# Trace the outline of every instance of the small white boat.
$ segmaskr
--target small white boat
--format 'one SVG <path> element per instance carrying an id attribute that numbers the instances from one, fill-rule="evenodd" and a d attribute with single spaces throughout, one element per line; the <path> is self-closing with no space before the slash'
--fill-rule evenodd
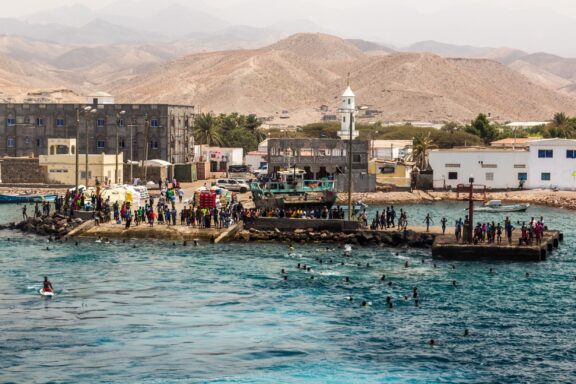
<path id="1" fill-rule="evenodd" d="M 490 200 L 480 207 L 475 207 L 475 212 L 525 212 L 529 208 L 530 204 L 526 203 L 513 204 L 507 205 L 503 205 L 501 200 Z"/>
<path id="2" fill-rule="evenodd" d="M 48 297 L 50 298 L 54 296 L 54 292 L 52 291 L 45 291 L 44 288 L 42 288 L 39 290 L 39 294 L 43 297 Z"/>

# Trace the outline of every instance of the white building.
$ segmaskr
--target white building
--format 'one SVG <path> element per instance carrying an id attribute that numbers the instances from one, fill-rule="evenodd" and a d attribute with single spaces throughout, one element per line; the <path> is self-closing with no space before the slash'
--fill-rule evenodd
<path id="1" fill-rule="evenodd" d="M 403 159 L 407 155 L 412 152 L 413 140 L 372 140 L 370 143 L 371 158 L 383 160 Z"/>
<path id="2" fill-rule="evenodd" d="M 518 147 L 514 149 L 505 147 L 473 147 L 435 150 L 429 151 L 429 161 L 434 173 L 434 188 L 455 187 L 459 184 L 467 184 L 470 176 L 474 177 L 476 184 L 484 185 L 488 188 L 496 189 L 517 188 L 523 180 L 523 187 L 529 189 L 548 188 L 556 188 L 562 190 L 576 190 L 576 140 L 554 138 L 526 142 L 525 147 Z"/>
<path id="3" fill-rule="evenodd" d="M 476 184 L 484 185 L 488 188 L 497 189 L 515 188 L 519 187 L 520 181 L 528 179 L 528 171 L 529 153 L 526 149 L 514 150 L 505 148 L 483 147 L 468 147 L 462 148 L 431 150 L 429 154 L 429 163 L 434 172 L 433 186 L 438 189 L 447 188 L 455 188 L 459 184 L 468 184 L 471 176 L 475 179 Z"/>
<path id="4" fill-rule="evenodd" d="M 576 140 L 553 138 L 555 139 L 545 139 L 528 143 L 529 147 L 529 169 L 528 174 L 527 187 L 532 189 L 541 188 L 557 188 L 563 190 L 576 190 Z"/>
<path id="5" fill-rule="evenodd" d="M 352 139 L 356 139 L 359 134 L 355 127 L 356 127 L 355 122 L 356 110 L 355 95 L 349 85 L 342 95 L 342 101 L 341 106 L 339 111 L 341 116 L 341 128 L 337 135 L 343 140 L 350 140 L 350 130 L 352 130 Z"/>
<path id="6" fill-rule="evenodd" d="M 195 145 L 194 148 L 195 157 L 194 162 L 202 161 L 210 163 L 210 172 L 226 172 L 229 165 L 240 165 L 244 164 L 244 155 L 243 148 L 234 148 L 210 147 L 203 145 Z"/>
<path id="7" fill-rule="evenodd" d="M 97 92 L 88 96 L 87 97 L 87 103 L 90 104 L 96 105 L 111 104 L 115 104 L 115 97 L 105 92 Z"/>
<path id="8" fill-rule="evenodd" d="M 259 169 L 263 166 L 267 164 L 268 153 L 267 152 L 257 151 L 251 151 L 253 152 L 248 152 L 245 158 L 245 164 L 250 166 L 252 171 Z"/>

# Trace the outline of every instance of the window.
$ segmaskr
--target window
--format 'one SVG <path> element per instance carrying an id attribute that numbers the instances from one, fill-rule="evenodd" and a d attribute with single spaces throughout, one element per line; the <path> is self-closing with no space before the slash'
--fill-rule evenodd
<path id="1" fill-rule="evenodd" d="M 497 168 L 497 164 L 488 164 L 482 163 L 481 166 L 483 168 Z"/>
<path id="2" fill-rule="evenodd" d="M 30 137 L 26 136 L 28 137 L 25 137 L 25 144 L 29 145 L 30 143 Z"/>
<path id="3" fill-rule="evenodd" d="M 353 162 L 356 163 L 361 163 L 361 155 L 358 154 L 354 154 L 353 157 Z"/>
<path id="4" fill-rule="evenodd" d="M 105 126 L 105 119 L 103 118 L 98 118 L 97 121 L 97 127 L 101 128 Z"/>
<path id="5" fill-rule="evenodd" d="M 445 167 L 448 168 L 459 168 L 462 166 L 459 164 L 445 164 Z"/>
<path id="6" fill-rule="evenodd" d="M 11 148 L 15 147 L 15 139 L 11 137 L 7 139 L 7 147 Z"/>
<path id="7" fill-rule="evenodd" d="M 158 149 L 159 147 L 158 141 L 150 141 L 150 148 L 153 149 Z"/>
<path id="8" fill-rule="evenodd" d="M 551 179 L 551 175 L 552 174 L 543 172 L 542 174 L 541 172 L 541 180 L 544 181 L 550 181 Z"/>
<path id="9" fill-rule="evenodd" d="M 36 146 L 39 147 L 41 146 L 41 141 L 42 140 L 38 139 L 36 141 Z"/>
<path id="10" fill-rule="evenodd" d="M 346 121 L 346 117 L 344 115 L 343 117 L 343 123 L 347 122 Z"/>
<path id="11" fill-rule="evenodd" d="M 105 140 L 97 140 L 96 145 L 96 146 L 98 149 L 102 149 L 105 148 Z"/>
<path id="12" fill-rule="evenodd" d="M 526 165 L 524 164 L 516 164 L 515 163 L 514 168 L 521 169 L 525 169 L 526 167 Z"/>
<path id="13" fill-rule="evenodd" d="M 80 176 L 81 179 L 85 179 L 86 177 L 86 173 L 85 171 L 81 171 Z M 89 169 L 88 174 L 88 175 L 89 180 L 92 176 L 91 177 L 91 172 Z"/>
<path id="14" fill-rule="evenodd" d="M 118 119 L 118 126 L 120 127 L 124 127 L 125 125 L 124 119 Z"/>
<path id="15" fill-rule="evenodd" d="M 486 181 L 493 181 L 494 179 L 494 173 L 492 172 L 487 172 L 485 175 Z"/>
<path id="16" fill-rule="evenodd" d="M 6 125 L 9 127 L 15 126 L 16 124 L 16 119 L 14 118 L 7 118 L 6 121 Z"/>
<path id="17" fill-rule="evenodd" d="M 566 152 L 566 156 L 567 158 L 576 159 L 576 150 L 567 150 Z"/>
<path id="18" fill-rule="evenodd" d="M 65 123 L 64 119 L 60 118 L 57 118 L 56 121 L 56 127 L 64 127 Z"/>
<path id="19" fill-rule="evenodd" d="M 541 158 L 553 158 L 553 150 L 548 150 L 540 149 L 542 150 L 538 150 L 538 157 Z"/>
<path id="20" fill-rule="evenodd" d="M 120 139 L 118 144 L 119 148 L 126 148 L 125 139 Z"/>
<path id="21" fill-rule="evenodd" d="M 44 126 L 44 119 L 42 118 L 37 118 L 36 121 L 36 125 L 39 127 Z"/>
<path id="22" fill-rule="evenodd" d="M 158 128 L 159 127 L 159 123 L 158 119 L 151 119 L 150 122 L 150 127 L 154 128 Z"/>
<path id="23" fill-rule="evenodd" d="M 352 104 L 351 103 L 351 99 L 348 99 L 348 105 Z"/>
<path id="24" fill-rule="evenodd" d="M 448 175 L 448 179 L 451 180 L 457 180 L 458 178 L 458 173 L 456 172 L 449 172 Z"/>
<path id="25" fill-rule="evenodd" d="M 527 173 L 525 172 L 519 172 L 518 175 L 518 180 L 521 181 L 526 181 L 527 179 Z"/>

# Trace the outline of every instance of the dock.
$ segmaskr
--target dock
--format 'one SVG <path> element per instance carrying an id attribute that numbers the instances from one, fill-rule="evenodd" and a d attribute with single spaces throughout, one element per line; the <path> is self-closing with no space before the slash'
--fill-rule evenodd
<path id="1" fill-rule="evenodd" d="M 546 230 L 540 244 L 536 244 L 535 240 L 531 245 L 519 245 L 519 234 L 514 233 L 510 245 L 505 237 L 501 243 L 486 243 L 470 244 L 458 242 L 453 234 L 436 236 L 435 240 L 432 247 L 432 256 L 437 259 L 458 260 L 466 261 L 475 260 L 500 261 L 531 261 L 536 262 L 546 260 L 549 255 L 557 248 L 563 240 L 563 232 L 552 230 Z"/>

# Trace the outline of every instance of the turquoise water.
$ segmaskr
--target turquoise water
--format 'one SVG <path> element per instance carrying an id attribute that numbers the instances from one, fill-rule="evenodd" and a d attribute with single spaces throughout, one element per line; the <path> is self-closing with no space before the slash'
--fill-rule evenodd
<path id="1" fill-rule="evenodd" d="M 164 242 L 136 241 L 106 245 L 87 241 L 78 244 L 47 244 L 44 239 L 0 231 L 0 382 L 220 383 L 462 383 L 571 382 L 576 374 L 575 318 L 576 262 L 573 243 L 573 212 L 535 207 L 528 214 L 544 216 L 549 226 L 564 230 L 567 240 L 545 263 L 516 263 L 436 262 L 436 269 L 428 251 L 369 248 L 354 249 L 352 259 L 343 259 L 339 250 L 326 250 L 318 245 L 300 246 L 291 255 L 286 245 L 229 244 L 216 246 L 204 244 L 197 248 Z M 421 224 L 427 211 L 453 219 L 461 215 L 464 205 L 436 204 L 407 206 L 410 223 Z M 52 300 L 42 300 L 36 293 L 45 274 L 49 276 L 59 294 Z M 0 222 L 19 217 L 17 208 L 0 207 Z M 402 296 L 410 295 L 414 286 L 419 290 L 420 306 Z M 297 262 L 312 266 L 311 273 L 296 269 Z M 388 309 L 385 300 L 387 295 L 393 296 L 394 308 Z M 288 270 L 288 281 L 281 279 L 281 268 Z M 438 340 L 439 346 L 428 347 L 430 338 Z M 363 299 L 371 303 L 367 309 L 360 306 Z M 471 330 L 470 337 L 462 336 L 465 327 Z M 381 274 L 388 276 L 385 284 L 379 281 Z"/>

